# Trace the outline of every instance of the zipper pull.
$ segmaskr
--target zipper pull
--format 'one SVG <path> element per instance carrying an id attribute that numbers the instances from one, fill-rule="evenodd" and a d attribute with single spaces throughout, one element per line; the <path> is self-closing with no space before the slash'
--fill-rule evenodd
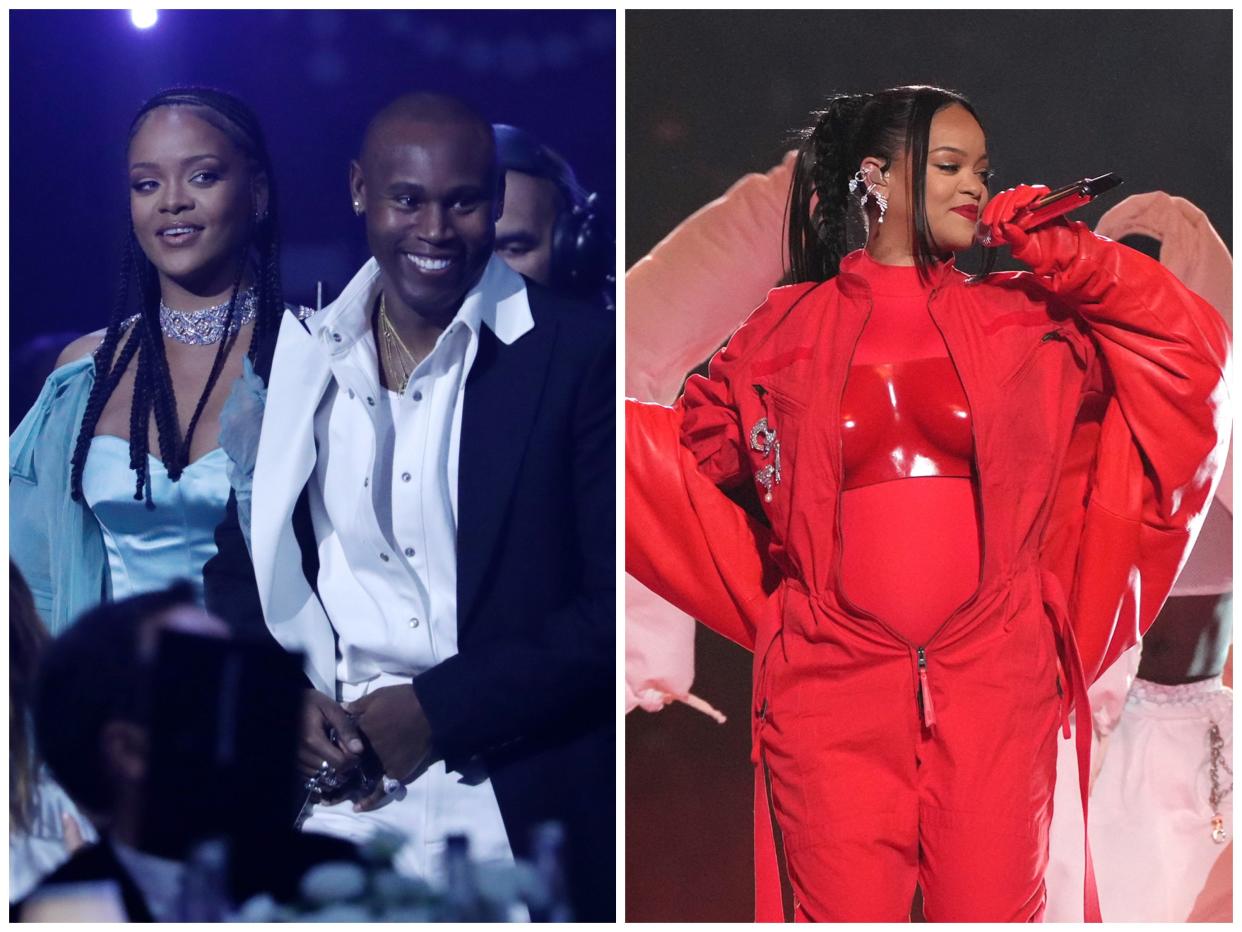
<path id="1" fill-rule="evenodd" d="M 924 647 L 917 647 L 918 659 L 918 670 L 921 706 L 924 724 L 929 730 L 935 730 L 936 721 L 928 679 L 925 651 Z"/>
<path id="2" fill-rule="evenodd" d="M 1084 365 L 1086 360 L 1077 343 L 1067 335 L 1066 328 L 1062 327 L 1046 333 L 1042 336 L 1040 342 L 1045 343 L 1055 339 L 1065 343 L 1069 348 L 1076 361 L 1080 365 Z"/>

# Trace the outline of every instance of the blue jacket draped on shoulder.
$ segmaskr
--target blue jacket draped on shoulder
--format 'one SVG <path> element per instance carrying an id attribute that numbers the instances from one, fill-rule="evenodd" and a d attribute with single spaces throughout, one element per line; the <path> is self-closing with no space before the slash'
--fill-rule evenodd
<path id="1" fill-rule="evenodd" d="M 95 377 L 94 359 L 90 355 L 53 370 L 35 403 L 10 438 L 9 540 L 11 558 L 23 574 L 34 596 L 36 607 L 54 636 L 66 628 L 73 619 L 108 596 L 107 560 L 101 529 L 87 503 L 70 498 L 70 479 L 72 452 Z"/>

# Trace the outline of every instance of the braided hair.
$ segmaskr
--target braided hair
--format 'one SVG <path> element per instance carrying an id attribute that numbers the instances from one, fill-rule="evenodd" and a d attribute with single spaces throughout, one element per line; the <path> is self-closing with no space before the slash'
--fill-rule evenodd
<path id="1" fill-rule="evenodd" d="M 814 125 L 803 132 L 790 191 L 786 226 L 788 257 L 787 283 L 828 280 L 837 274 L 842 259 L 849 251 L 851 221 L 864 219 L 858 198 L 850 198 L 849 183 L 865 156 L 883 158 L 885 172 L 899 153 L 904 154 L 910 167 L 914 259 L 920 275 L 926 278 L 938 258 L 931 236 L 925 205 L 926 178 L 922 168 L 927 162 L 931 120 L 937 111 L 954 104 L 962 106 L 978 120 L 978 115 L 968 100 L 958 93 L 936 87 L 915 85 L 856 95 L 841 94 L 832 98 L 825 109 L 816 112 Z M 986 252 L 984 275 L 995 262 L 995 251 Z"/>
<path id="2" fill-rule="evenodd" d="M 96 374 L 72 455 L 70 494 L 75 501 L 82 498 L 82 473 L 98 420 L 129 364 L 138 357 L 130 416 L 130 466 L 136 474 L 136 498 L 153 508 L 148 467 L 148 427 L 151 416 L 155 416 L 161 457 L 171 481 L 178 481 L 187 464 L 194 431 L 226 361 L 232 338 L 221 339 L 209 375 L 183 437 L 180 429 L 174 392 L 159 319 L 160 292 L 158 273 L 137 243 L 132 220 L 127 209 L 127 228 L 118 295 L 103 340 L 94 353 Z M 254 174 L 266 176 L 267 211 L 252 213 L 238 259 L 225 322 L 225 334 L 231 334 L 237 310 L 239 288 L 248 263 L 253 263 L 256 317 L 247 354 L 257 372 L 266 379 L 283 310 L 275 179 L 262 130 L 253 111 L 233 95 L 203 87 L 181 87 L 160 92 L 143 104 L 130 126 L 128 139 L 131 143 L 147 116 L 155 109 L 168 106 L 193 107 L 198 116 L 226 135 L 248 159 Z M 133 297 L 138 305 L 136 315 L 130 314 Z"/>

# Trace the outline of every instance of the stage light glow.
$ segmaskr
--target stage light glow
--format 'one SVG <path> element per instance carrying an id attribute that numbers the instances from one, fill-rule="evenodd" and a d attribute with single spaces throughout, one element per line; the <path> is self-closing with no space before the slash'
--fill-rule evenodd
<path id="1" fill-rule="evenodd" d="M 158 10 L 154 8 L 133 8 L 130 12 L 132 24 L 139 29 L 146 29 L 155 25 L 158 19 Z"/>

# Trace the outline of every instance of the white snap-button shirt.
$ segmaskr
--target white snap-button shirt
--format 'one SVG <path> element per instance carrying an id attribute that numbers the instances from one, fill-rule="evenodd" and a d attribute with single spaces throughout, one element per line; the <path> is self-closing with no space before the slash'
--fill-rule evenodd
<path id="1" fill-rule="evenodd" d="M 511 343 L 534 326 L 524 287 L 502 260 L 492 257 L 482 277 L 401 393 L 381 388 L 372 319 L 379 296 L 379 270 L 372 259 L 334 303 L 310 320 L 311 331 L 333 374 L 314 416 L 316 462 L 308 496 L 319 556 L 318 593 L 337 637 L 338 694 L 346 702 L 381 686 L 401 684 L 457 653 L 457 540 L 458 462 L 466 381 L 477 351 L 480 329 L 487 326 L 503 343 Z M 422 876 L 435 876 L 446 835 L 462 830 L 470 836 L 472 854 L 486 860 L 512 858 L 494 793 L 485 774 L 449 774 L 441 761 L 407 787 L 405 798 L 370 813 L 353 814 L 348 803 L 317 807 L 304 827 L 361 840 L 376 821 L 412 837 L 402 855 L 407 867 Z"/>

